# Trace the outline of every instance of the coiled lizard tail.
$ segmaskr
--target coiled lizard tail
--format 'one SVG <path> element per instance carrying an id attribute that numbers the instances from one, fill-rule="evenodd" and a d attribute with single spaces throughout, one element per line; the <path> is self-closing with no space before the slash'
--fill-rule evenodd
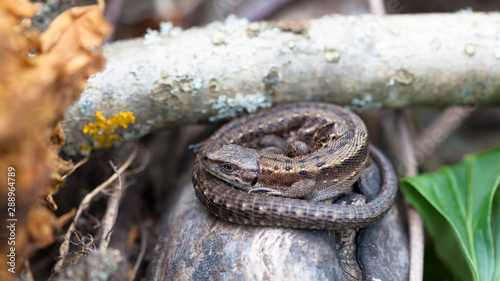
<path id="1" fill-rule="evenodd" d="M 365 125 L 357 115 L 338 106 L 320 103 L 296 103 L 283 105 L 260 111 L 232 121 L 222 127 L 200 147 L 195 163 L 193 181 L 197 196 L 212 213 L 224 219 L 235 222 L 258 225 L 269 225 L 305 228 L 323 228 L 330 229 L 362 227 L 372 223 L 387 211 L 393 203 L 396 191 L 396 182 L 393 170 L 389 163 L 378 150 L 372 148 L 371 163 L 377 165 L 380 175 L 381 192 L 377 198 L 365 205 L 357 206 L 342 206 L 321 201 L 333 199 L 344 193 L 362 174 L 368 162 L 369 151 L 368 136 Z M 272 144 L 274 138 L 276 145 Z"/>

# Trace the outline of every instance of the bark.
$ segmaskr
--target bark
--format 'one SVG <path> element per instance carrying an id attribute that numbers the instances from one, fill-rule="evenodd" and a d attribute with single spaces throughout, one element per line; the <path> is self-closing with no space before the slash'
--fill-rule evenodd
<path id="1" fill-rule="evenodd" d="M 363 280 L 408 280 L 409 268 L 408 241 L 404 223 L 402 219 L 399 206 L 395 205 L 381 220 L 370 226 L 355 233 L 355 239 L 348 247 L 340 249 L 338 240 L 342 234 L 334 231 L 297 229 L 274 227 L 263 227 L 234 224 L 212 216 L 196 197 L 191 184 L 184 184 L 182 189 L 172 199 L 170 206 L 165 207 L 165 215 L 160 222 L 158 242 L 155 246 L 155 254 L 148 268 L 147 280 L 344 280 L 354 280 L 348 276 L 354 268 L 362 269 L 363 274 L 354 279 Z M 377 169 L 370 165 L 363 175 L 365 183 L 370 187 L 367 191 L 367 197 L 373 199 L 380 184 Z M 355 263 L 346 264 L 344 252 L 353 249 L 355 254 Z M 190 173 L 184 176 L 184 183 L 191 177 Z"/>
<path id="2" fill-rule="evenodd" d="M 63 124 L 68 138 L 66 148 L 67 152 L 75 152 L 91 138 L 81 132 L 84 125 L 93 122 L 96 110 L 103 110 L 106 116 L 129 110 L 136 116 L 136 123 L 121 133 L 120 137 L 125 140 L 136 138 L 159 129 L 189 124 L 227 119 L 276 103 L 308 100 L 323 101 L 344 105 L 359 111 L 383 108 L 399 108 L 419 106 L 444 106 L 462 104 L 474 106 L 500 105 L 500 39 L 498 31 L 500 24 L 500 13 L 461 13 L 446 14 L 375 16 L 371 15 L 351 16 L 335 15 L 313 20 L 270 23 L 249 23 L 245 20 L 229 17 L 224 23 L 216 22 L 201 28 L 193 28 L 185 31 L 163 24 L 160 32 L 151 32 L 143 38 L 127 41 L 119 41 L 105 46 L 105 52 L 108 60 L 106 70 L 91 78 L 80 100 L 70 108 Z"/>
<path id="3" fill-rule="evenodd" d="M 155 254 L 148 270 L 148 280 L 347 280 L 339 263 L 339 258 L 335 248 L 335 237 L 327 231 L 292 229 L 273 227 L 259 227 L 238 225 L 227 222 L 210 215 L 197 199 L 191 185 L 186 185 L 170 210 L 169 214 L 163 218 L 159 232 L 160 237 L 155 247 Z M 407 280 L 409 269 L 407 239 L 400 215 L 395 207 L 380 221 L 361 232 L 365 242 L 361 242 L 358 249 L 368 280 Z"/>

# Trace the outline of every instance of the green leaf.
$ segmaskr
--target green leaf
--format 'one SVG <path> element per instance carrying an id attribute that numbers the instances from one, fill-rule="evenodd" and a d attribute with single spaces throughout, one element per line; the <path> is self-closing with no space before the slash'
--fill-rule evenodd
<path id="1" fill-rule="evenodd" d="M 435 172 L 410 178 L 404 178 L 401 183 L 403 193 L 408 200 L 420 213 L 430 235 L 433 239 L 437 254 L 441 259 L 460 280 L 500 280 L 500 192 L 496 192 L 500 183 L 500 147 L 493 150 L 468 157 L 462 162 L 453 166 L 446 166 Z"/>

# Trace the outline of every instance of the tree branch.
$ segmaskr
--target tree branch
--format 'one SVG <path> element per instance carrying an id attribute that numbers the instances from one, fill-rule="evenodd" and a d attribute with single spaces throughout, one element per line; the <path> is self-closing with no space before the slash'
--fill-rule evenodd
<path id="1" fill-rule="evenodd" d="M 463 105 L 475 106 L 500 104 L 500 41 L 497 28 L 500 24 L 500 13 L 462 13 L 448 14 L 374 16 L 370 15 L 352 16 L 335 15 L 314 20 L 270 23 L 265 22 L 253 23 L 230 17 L 223 23 L 216 22 L 202 28 L 194 28 L 184 31 L 163 24 L 161 32 L 151 32 L 143 39 L 115 42 L 104 47 L 108 62 L 105 70 L 91 78 L 80 100 L 70 108 L 63 123 L 67 138 L 66 151 L 76 152 L 91 138 L 82 134 L 83 125 L 93 122 L 96 110 L 103 110 L 108 117 L 121 111 L 133 111 L 137 122 L 120 136 L 125 140 L 136 138 L 156 130 L 188 124 L 226 119 L 276 103 L 304 100 L 316 100 L 345 105 L 355 110 L 367 110 L 381 108 L 401 108 L 413 106 L 434 106 Z"/>

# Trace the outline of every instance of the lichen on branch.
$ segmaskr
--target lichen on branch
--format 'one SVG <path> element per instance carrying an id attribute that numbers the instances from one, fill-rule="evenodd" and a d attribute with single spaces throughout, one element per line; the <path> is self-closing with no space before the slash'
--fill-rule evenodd
<path id="1" fill-rule="evenodd" d="M 451 14 L 399 15 L 382 16 L 364 15 L 354 16 L 334 15 L 316 19 L 288 22 L 251 22 L 231 16 L 223 22 L 215 22 L 203 27 L 195 27 L 184 31 L 163 23 L 160 32 L 150 31 L 144 38 L 115 42 L 106 46 L 105 51 L 108 60 L 106 70 L 92 77 L 81 99 L 68 110 L 63 126 L 68 136 L 67 151 L 77 152 L 86 139 L 80 128 L 93 120 L 96 111 L 113 112 L 129 110 L 135 113 L 136 121 L 128 130 L 124 140 L 136 138 L 157 130 L 189 124 L 230 119 L 256 108 L 293 101 L 323 101 L 343 105 L 357 111 L 385 108 L 401 108 L 417 106 L 482 105 L 500 105 L 500 43 L 497 29 L 484 26 L 500 26 L 500 15 L 496 13 L 474 13 L 463 12 Z"/>

